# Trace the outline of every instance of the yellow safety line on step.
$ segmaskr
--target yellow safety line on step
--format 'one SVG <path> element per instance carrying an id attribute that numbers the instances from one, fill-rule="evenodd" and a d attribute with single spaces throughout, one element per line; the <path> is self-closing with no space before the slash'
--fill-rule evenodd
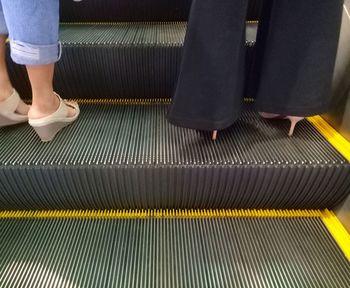
<path id="1" fill-rule="evenodd" d="M 327 210 L 322 213 L 323 214 L 321 218 L 323 222 L 329 231 L 348 260 L 350 261 L 350 235 L 340 221 L 333 212 Z"/>
<path id="2" fill-rule="evenodd" d="M 58 210 L 36 211 L 0 211 L 0 220 L 9 219 L 149 219 L 153 218 L 160 219 L 190 219 L 245 218 L 321 218 L 323 222 L 331 234 L 346 257 L 350 262 L 350 235 L 332 211 L 324 210 L 325 211 L 317 210 L 242 210 L 234 209 L 232 210 L 222 209 L 196 210 L 192 209 L 191 210 L 151 209 L 149 210 Z"/>
<path id="3" fill-rule="evenodd" d="M 148 21 L 138 22 L 132 21 L 130 22 L 61 22 L 60 25 L 104 25 L 127 24 L 154 24 L 152 23 L 161 24 L 178 24 L 187 23 L 187 21 L 174 21 L 168 22 L 162 21 L 152 22 Z M 257 20 L 250 20 L 245 22 L 247 23 L 245 24 L 257 24 L 260 22 Z"/>
<path id="4" fill-rule="evenodd" d="M 74 101 L 80 104 L 89 105 L 152 105 L 159 104 L 166 105 L 171 104 L 172 100 L 169 98 L 161 98 L 139 99 L 132 99 L 122 98 L 120 99 L 71 99 L 68 101 Z M 249 98 L 244 98 L 245 103 L 253 103 L 255 99 Z M 30 103 L 30 100 L 26 102 Z"/>
<path id="5" fill-rule="evenodd" d="M 309 122 L 313 124 L 313 125 L 327 140 L 332 146 L 350 162 L 350 142 L 348 141 L 338 132 L 320 116 L 313 116 L 315 117 L 311 117 L 307 118 Z"/>
<path id="6" fill-rule="evenodd" d="M 114 21 L 110 21 L 108 22 L 61 22 L 60 25 L 104 25 L 122 25 L 139 24 L 137 25 L 144 24 L 148 24 L 146 25 L 153 24 L 184 24 L 188 22 L 186 21 L 172 21 L 168 22 L 164 21 L 158 21 L 154 22 L 150 21 L 143 21 L 139 22 L 135 21 L 123 22 Z"/>
<path id="7" fill-rule="evenodd" d="M 153 210 L 66 210 L 38 211 L 0 211 L 0 219 L 36 219 L 59 218 L 87 218 L 104 219 L 108 218 L 115 219 L 133 219 L 156 218 L 178 219 L 209 218 L 236 218 L 240 217 L 261 218 L 285 218 L 310 217 L 314 218 L 323 216 L 323 211 L 317 210 L 235 210 L 218 209 L 202 210 L 188 210 L 157 209 Z"/>
<path id="8" fill-rule="evenodd" d="M 165 104 L 169 104 L 171 103 L 171 99 L 165 98 L 164 99 L 160 98 L 153 98 L 149 99 L 73 99 L 70 101 L 74 101 L 80 104 L 91 105 L 146 105 Z"/>

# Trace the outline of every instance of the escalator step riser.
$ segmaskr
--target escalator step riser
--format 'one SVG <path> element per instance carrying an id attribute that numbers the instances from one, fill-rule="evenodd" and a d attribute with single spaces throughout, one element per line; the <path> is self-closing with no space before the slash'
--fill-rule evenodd
<path id="1" fill-rule="evenodd" d="M 114 0 L 91 0 L 78 2 L 62 0 L 60 4 L 61 12 L 61 21 L 66 22 L 119 22 L 123 21 L 127 22 L 134 21 L 187 21 L 188 19 L 192 0 Z M 249 5 L 247 15 L 247 20 L 258 20 L 263 0 L 249 0 Z"/>
<path id="2" fill-rule="evenodd" d="M 119 23 L 106 25 L 62 25 L 61 32 L 61 38 L 63 45 L 63 54 L 61 60 L 57 63 L 54 84 L 56 90 L 67 98 L 91 99 L 96 98 L 128 98 L 132 99 L 163 98 L 168 98 L 172 96 L 179 72 L 181 61 L 183 43 L 186 29 L 186 23 Z M 20 94 L 26 99 L 31 99 L 31 90 L 24 66 L 14 65 L 12 61 L 8 61 L 12 82 Z M 254 58 L 255 54 L 254 43 L 247 41 L 246 70 L 246 79 L 251 79 L 250 75 L 254 74 Z M 247 87 L 252 85 L 247 82 Z"/>

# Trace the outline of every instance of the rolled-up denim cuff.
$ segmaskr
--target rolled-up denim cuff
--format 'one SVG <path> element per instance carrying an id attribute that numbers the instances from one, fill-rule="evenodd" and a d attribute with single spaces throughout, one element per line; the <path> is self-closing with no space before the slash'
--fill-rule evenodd
<path id="1" fill-rule="evenodd" d="M 51 64 L 56 62 L 60 59 L 62 50 L 60 42 L 50 45 L 35 45 L 15 40 L 10 40 L 11 52 L 11 57 L 15 63 L 25 65 L 40 65 Z"/>

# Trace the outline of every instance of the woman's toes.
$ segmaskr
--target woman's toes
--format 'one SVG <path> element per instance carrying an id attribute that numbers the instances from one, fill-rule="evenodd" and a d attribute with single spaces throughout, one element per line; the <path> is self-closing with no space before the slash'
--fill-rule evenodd
<path id="1" fill-rule="evenodd" d="M 68 117 L 74 117 L 76 114 L 76 109 L 72 108 L 73 107 L 68 106 Z"/>

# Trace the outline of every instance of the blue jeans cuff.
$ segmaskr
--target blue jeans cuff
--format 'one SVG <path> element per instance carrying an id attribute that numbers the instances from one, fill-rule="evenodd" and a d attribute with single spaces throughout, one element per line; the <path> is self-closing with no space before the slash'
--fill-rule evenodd
<path id="1" fill-rule="evenodd" d="M 8 30 L 7 27 L 3 13 L 2 14 L 0 10 L 0 35 L 6 35 L 8 34 Z"/>
<path id="2" fill-rule="evenodd" d="M 51 64 L 56 62 L 60 59 L 62 51 L 62 46 L 60 42 L 50 45 L 36 45 L 23 42 L 15 40 L 10 40 L 11 53 L 11 57 L 15 63 L 23 65 L 40 65 Z"/>

